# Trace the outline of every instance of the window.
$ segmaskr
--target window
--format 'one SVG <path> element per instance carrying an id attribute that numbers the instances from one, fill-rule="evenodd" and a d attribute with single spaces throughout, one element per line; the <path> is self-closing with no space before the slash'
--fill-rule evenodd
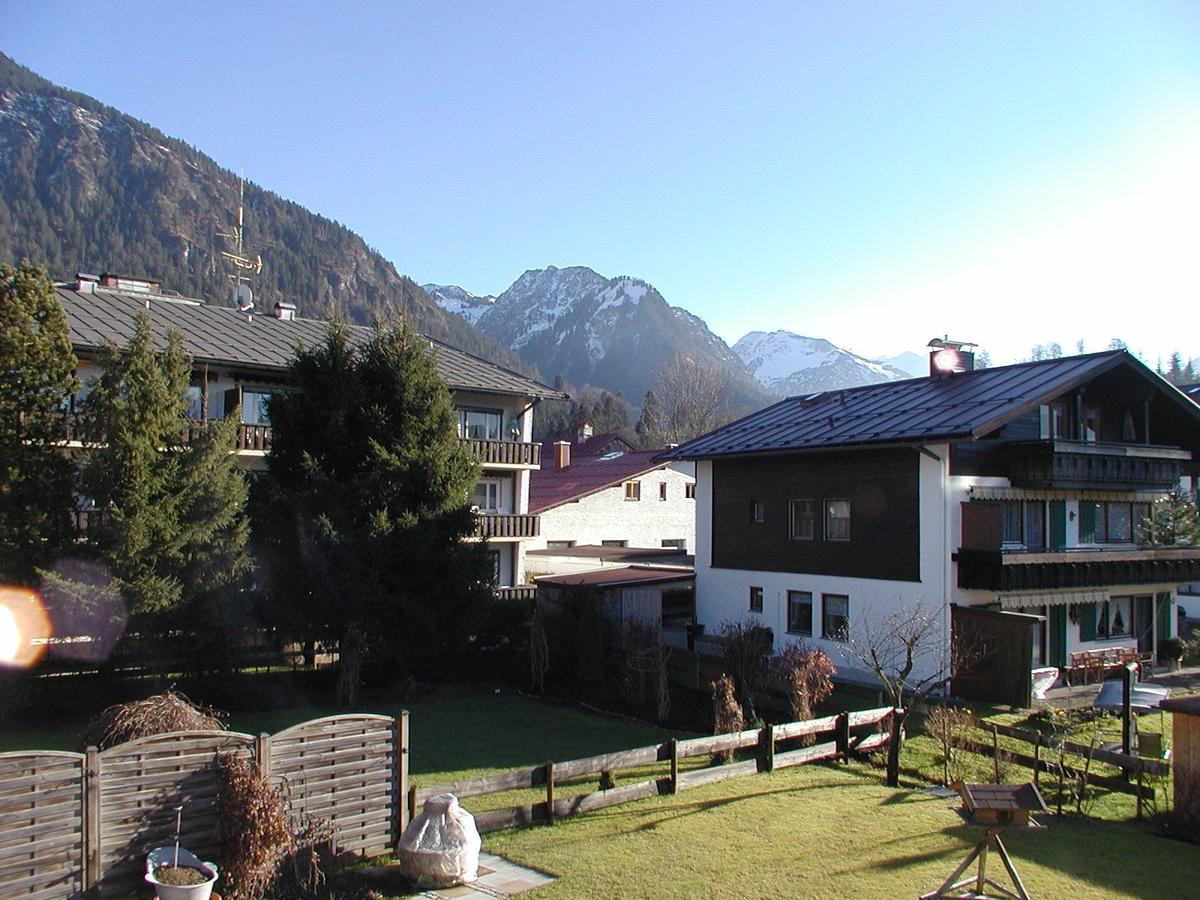
<path id="1" fill-rule="evenodd" d="M 628 540 L 619 540 L 612 539 L 608 540 L 601 540 L 601 547 L 620 548 L 628 547 Z"/>
<path id="2" fill-rule="evenodd" d="M 810 499 L 790 500 L 790 539 L 810 541 L 815 539 L 815 503 Z"/>
<path id="3" fill-rule="evenodd" d="M 695 499 L 695 493 L 696 487 L 694 483 L 685 485 L 685 499 Z"/>
<path id="4" fill-rule="evenodd" d="M 573 540 L 547 540 L 547 549 L 568 549 L 574 547 L 577 543 Z"/>
<path id="5" fill-rule="evenodd" d="M 495 512 L 500 509 L 501 499 L 501 482 L 496 479 L 480 479 L 475 485 L 472 496 L 472 505 L 484 512 Z"/>
<path id="6" fill-rule="evenodd" d="M 1132 598 L 1128 596 L 1113 596 L 1107 601 L 1094 604 L 1097 616 L 1096 627 L 1096 638 L 1108 638 L 1130 636 L 1132 632 L 1131 612 L 1132 608 Z"/>
<path id="7" fill-rule="evenodd" d="M 269 425 L 270 421 L 268 408 L 270 392 L 266 390 L 256 389 L 243 389 L 241 400 L 241 407 L 242 423 L 252 425 Z"/>
<path id="8" fill-rule="evenodd" d="M 849 600 L 847 595 L 822 594 L 822 637 L 831 640 L 846 640 L 849 627 Z"/>
<path id="9" fill-rule="evenodd" d="M 199 420 L 203 418 L 202 395 L 202 390 L 200 385 L 189 385 L 186 390 L 187 404 L 185 415 L 187 419 L 195 421 Z"/>
<path id="10" fill-rule="evenodd" d="M 459 420 L 459 437 L 480 440 L 501 440 L 501 434 L 503 413 L 497 410 L 458 409 Z"/>
<path id="11" fill-rule="evenodd" d="M 751 586 L 749 589 L 749 608 L 751 612 L 756 612 L 761 613 L 763 610 L 763 590 L 761 586 Z"/>
<path id="12" fill-rule="evenodd" d="M 1105 503 L 1104 532 L 1107 542 L 1118 543 L 1132 543 L 1132 528 L 1131 505 L 1127 503 Z"/>
<path id="13" fill-rule="evenodd" d="M 499 550 L 489 550 L 488 555 L 492 565 L 494 583 L 498 585 L 501 583 L 501 555 Z"/>
<path id="14" fill-rule="evenodd" d="M 825 501 L 825 537 L 827 541 L 850 541 L 850 520 L 851 514 L 850 501 L 846 499 L 835 499 Z"/>
<path id="15" fill-rule="evenodd" d="M 624 483 L 624 499 L 627 501 L 640 501 L 640 481 L 628 481 Z"/>
<path id="16" fill-rule="evenodd" d="M 812 592 L 788 590 L 787 623 L 788 633 L 812 636 L 813 607 Z"/>
<path id="17" fill-rule="evenodd" d="M 666 501 L 667 499 L 668 486 L 666 482 L 661 482 L 659 485 L 659 501 Z"/>
<path id="18" fill-rule="evenodd" d="M 686 548 L 686 539 L 682 538 L 676 539 L 662 539 L 661 543 L 661 547 L 666 548 L 674 548 L 682 550 Z"/>
<path id="19" fill-rule="evenodd" d="M 765 505 L 763 501 L 753 499 L 750 503 L 750 519 L 753 524 L 761 524 L 765 522 Z"/>
<path id="20" fill-rule="evenodd" d="M 1002 504 L 1002 539 L 1004 544 L 1022 546 L 1028 549 L 1041 549 L 1045 547 L 1045 501 L 1032 501 L 1004 500 Z"/>
<path id="21" fill-rule="evenodd" d="M 1145 520 L 1151 515 L 1151 504 L 1143 502 L 1138 503 L 1120 502 L 1080 501 L 1080 543 L 1142 543 L 1146 538 Z"/>

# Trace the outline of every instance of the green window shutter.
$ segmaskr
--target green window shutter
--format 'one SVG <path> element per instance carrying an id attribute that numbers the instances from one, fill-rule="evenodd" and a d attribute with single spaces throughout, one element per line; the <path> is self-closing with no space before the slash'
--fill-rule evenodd
<path id="1" fill-rule="evenodd" d="M 1079 505 L 1079 543 L 1095 543 L 1097 504 L 1093 501 L 1081 501 Z"/>
<path id="2" fill-rule="evenodd" d="M 1049 505 L 1049 520 L 1050 524 L 1049 535 L 1049 545 L 1051 549 L 1062 549 L 1066 547 L 1066 506 L 1065 501 L 1051 501 Z"/>
<path id="3" fill-rule="evenodd" d="M 1096 637 L 1097 611 L 1098 604 L 1094 603 L 1078 604 L 1078 611 L 1080 627 L 1080 640 L 1085 642 L 1090 641 L 1095 641 Z"/>
<path id="4" fill-rule="evenodd" d="M 1156 612 L 1157 626 L 1157 640 L 1161 641 L 1170 636 L 1171 618 L 1173 614 L 1173 595 L 1169 593 L 1159 593 L 1156 597 L 1157 608 Z"/>
<path id="5" fill-rule="evenodd" d="M 1067 610 L 1066 606 L 1058 605 L 1049 607 L 1048 624 L 1048 665 L 1063 667 L 1067 665 L 1066 638 Z"/>

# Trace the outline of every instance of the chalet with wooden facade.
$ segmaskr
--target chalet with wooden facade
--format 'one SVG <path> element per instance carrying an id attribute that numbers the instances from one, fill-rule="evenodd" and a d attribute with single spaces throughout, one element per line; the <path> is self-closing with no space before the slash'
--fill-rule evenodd
<path id="1" fill-rule="evenodd" d="M 326 322 L 298 317 L 293 303 L 282 303 L 260 315 L 208 304 L 161 291 L 157 282 L 109 275 L 57 286 L 57 294 L 67 314 L 73 345 L 79 358 L 78 374 L 83 385 L 76 406 L 100 371 L 97 361 L 105 346 L 123 346 L 133 337 L 137 315 L 147 313 L 159 344 L 164 347 L 168 331 L 177 330 L 194 364 L 188 418 L 200 423 L 240 411 L 241 423 L 233 448 L 240 464 L 251 471 L 264 469 L 271 438 L 268 401 L 271 394 L 289 389 L 288 367 L 298 344 L 313 346 L 324 340 Z M 539 534 L 539 518 L 528 511 L 530 474 L 540 466 L 540 444 L 532 441 L 532 410 L 541 399 L 565 396 L 530 379 L 435 340 L 427 339 L 440 373 L 451 389 L 459 420 L 459 436 L 483 467 L 471 501 L 478 510 L 478 538 L 488 541 L 500 587 L 532 594 L 532 588 L 515 588 L 524 584 L 524 544 Z M 353 340 L 366 340 L 371 329 L 351 325 Z"/>
<path id="2" fill-rule="evenodd" d="M 1183 478 L 1194 487 L 1200 459 L 1200 406 L 1123 350 L 971 371 L 968 354 L 929 377 L 793 397 L 662 454 L 660 459 L 697 461 L 696 619 L 712 633 L 726 620 L 757 622 L 773 630 L 777 650 L 788 643 L 808 643 L 828 652 L 844 674 L 856 666 L 845 651 L 846 633 L 898 606 L 918 604 L 941 611 L 944 646 L 949 647 L 958 618 L 993 621 L 991 653 L 1006 653 L 1014 671 L 1050 664 L 1065 669 L 1081 651 L 1153 654 L 1160 641 L 1176 632 L 1175 596 L 1178 584 L 1200 580 L 1200 546 L 1151 546 L 1142 523 L 1154 504 Z"/>

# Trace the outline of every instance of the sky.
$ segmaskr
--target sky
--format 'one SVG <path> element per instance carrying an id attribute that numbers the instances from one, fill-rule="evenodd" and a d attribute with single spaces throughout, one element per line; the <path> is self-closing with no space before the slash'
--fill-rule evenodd
<path id="1" fill-rule="evenodd" d="M 350 227 L 417 281 L 460 285 L 477 294 L 499 293 L 527 269 L 575 265 L 644 279 L 732 343 L 748 331 L 784 329 L 822 338 L 871 357 L 921 350 L 933 335 L 977 342 L 999 363 L 1027 358 L 1034 343 L 1101 351 L 1116 336 L 1153 365 L 1175 350 L 1200 354 L 1200 2 L 689 3 L 657 2 L 94 3 L 5 0 L 0 50 L 58 84 L 86 93 L 195 146 L 246 178 Z"/>

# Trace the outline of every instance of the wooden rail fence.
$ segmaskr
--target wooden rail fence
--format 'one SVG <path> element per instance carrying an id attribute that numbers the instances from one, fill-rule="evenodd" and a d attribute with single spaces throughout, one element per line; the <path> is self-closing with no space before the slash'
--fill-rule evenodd
<path id="1" fill-rule="evenodd" d="M 407 785 L 408 713 L 395 718 L 375 715 L 336 715 L 296 725 L 272 736 L 219 731 L 180 732 L 132 741 L 100 751 L 91 747 L 84 754 L 42 751 L 0 753 L 0 897 L 62 898 L 95 889 L 100 896 L 130 896 L 141 888 L 145 853 L 171 842 L 175 826 L 175 806 L 184 803 L 182 844 L 206 859 L 218 851 L 217 758 L 220 753 L 252 753 L 275 782 L 281 784 L 293 813 L 327 818 L 336 825 L 341 849 L 372 856 L 393 848 L 405 822 L 403 801 Z"/>
<path id="2" fill-rule="evenodd" d="M 553 823 L 556 819 L 662 794 L 669 794 L 741 776 L 824 760 L 845 759 L 884 748 L 890 740 L 887 726 L 894 710 L 886 707 L 726 734 L 679 740 L 563 762 L 553 762 L 431 787 L 410 787 L 408 795 L 408 816 L 414 816 L 428 797 L 451 792 L 461 799 L 522 789 L 544 788 L 546 798 L 542 801 L 475 813 L 476 826 L 482 832 L 539 822 Z M 558 789 L 571 779 L 664 762 L 669 763 L 669 775 L 568 797 L 557 797 Z M 749 748 L 756 749 L 755 758 L 680 772 L 682 760 Z M 829 738 L 811 746 L 779 751 L 778 746 L 802 737 Z"/>

